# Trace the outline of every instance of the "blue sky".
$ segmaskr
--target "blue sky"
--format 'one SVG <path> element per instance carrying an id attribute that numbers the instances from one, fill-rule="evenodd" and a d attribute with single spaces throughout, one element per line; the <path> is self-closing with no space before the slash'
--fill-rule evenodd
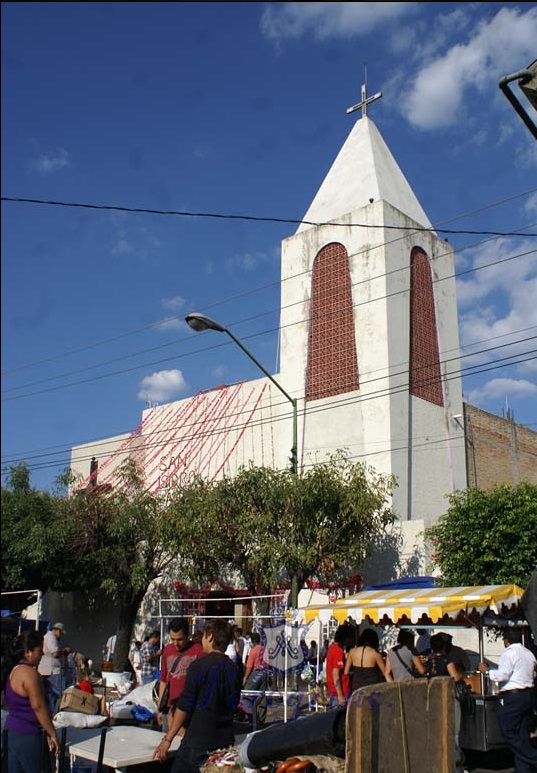
<path id="1" fill-rule="evenodd" d="M 2 196 L 188 213 L 253 216 L 267 221 L 208 217 L 172 216 L 2 201 L 2 471 L 23 458 L 31 468 L 33 485 L 48 489 L 68 463 L 70 446 L 135 429 L 147 400 L 162 403 L 222 384 L 259 377 L 259 372 L 228 338 L 192 333 L 182 319 L 189 310 L 203 311 L 231 328 L 271 372 L 277 373 L 281 240 L 293 234 L 297 225 L 269 219 L 301 220 L 356 119 L 344 111 L 359 100 L 366 70 L 369 93 L 384 92 L 368 110 L 433 224 L 458 231 L 537 232 L 537 142 L 498 87 L 499 79 L 527 67 L 536 56 L 537 6 L 533 3 L 49 3 L 2 3 Z M 509 405 L 516 421 L 537 430 L 536 338 L 537 332 L 537 278 L 536 237 L 446 234 L 456 251 L 462 363 L 465 399 L 498 415 Z"/>

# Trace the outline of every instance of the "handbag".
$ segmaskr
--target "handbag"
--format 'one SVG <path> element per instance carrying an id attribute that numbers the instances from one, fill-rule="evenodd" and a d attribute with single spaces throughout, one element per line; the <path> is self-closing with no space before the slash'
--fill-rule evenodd
<path id="1" fill-rule="evenodd" d="M 168 701 L 170 689 L 170 685 L 169 681 L 167 681 L 163 692 L 158 705 L 158 713 L 168 713 Z M 174 662 L 168 676 L 174 672 L 177 665 L 182 656 L 182 653 L 180 653 Z"/>
<path id="2" fill-rule="evenodd" d="M 456 700 L 461 704 L 461 711 L 472 717 L 475 713 L 475 702 L 473 699 L 471 686 L 463 681 L 455 682 L 455 694 Z"/>

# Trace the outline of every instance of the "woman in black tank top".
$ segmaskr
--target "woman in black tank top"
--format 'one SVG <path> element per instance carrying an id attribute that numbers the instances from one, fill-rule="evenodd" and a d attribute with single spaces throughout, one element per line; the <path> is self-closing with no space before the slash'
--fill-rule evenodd
<path id="1" fill-rule="evenodd" d="M 378 651 L 379 641 L 378 636 L 373 629 L 366 629 L 360 636 L 357 646 L 352 648 L 347 656 L 344 674 L 351 674 L 351 691 L 353 692 L 361 687 L 386 681 L 392 681 L 391 675 L 386 675 L 386 667 L 383 659 Z"/>

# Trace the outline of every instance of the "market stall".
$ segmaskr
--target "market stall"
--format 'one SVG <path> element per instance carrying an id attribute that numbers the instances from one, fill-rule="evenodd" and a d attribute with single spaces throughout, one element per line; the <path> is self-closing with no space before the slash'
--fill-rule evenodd
<path id="1" fill-rule="evenodd" d="M 438 628 L 454 626 L 477 629 L 479 644 L 479 661 L 485 659 L 483 630 L 488 626 L 494 627 L 511 624 L 526 624 L 520 603 L 524 590 L 515 585 L 472 586 L 424 588 L 408 588 L 392 590 L 370 589 L 332 603 L 304 607 L 301 611 L 306 624 L 317 618 L 326 623 L 332 616 L 341 624 L 350 619 L 358 625 L 367 619 L 372 625 L 387 625 Z M 463 711 L 461 730 L 461 745 L 470 750 L 483 751 L 504 747 L 504 743 L 497 724 L 496 714 L 499 696 L 490 692 L 485 676 L 481 674 L 472 688 L 474 692 L 468 705 Z"/>

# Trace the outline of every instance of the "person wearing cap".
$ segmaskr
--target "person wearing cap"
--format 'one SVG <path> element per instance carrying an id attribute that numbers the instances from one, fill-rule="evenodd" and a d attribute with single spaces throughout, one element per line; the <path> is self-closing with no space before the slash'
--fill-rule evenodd
<path id="1" fill-rule="evenodd" d="M 71 651 L 71 647 L 61 647 L 61 638 L 66 632 L 64 624 L 60 622 L 56 622 L 52 627 L 44 636 L 43 647 L 43 656 L 39 664 L 38 669 L 39 673 L 43 676 L 47 695 L 49 702 L 51 712 L 55 713 L 58 701 L 66 686 L 65 682 L 66 672 L 66 659 Z"/>

